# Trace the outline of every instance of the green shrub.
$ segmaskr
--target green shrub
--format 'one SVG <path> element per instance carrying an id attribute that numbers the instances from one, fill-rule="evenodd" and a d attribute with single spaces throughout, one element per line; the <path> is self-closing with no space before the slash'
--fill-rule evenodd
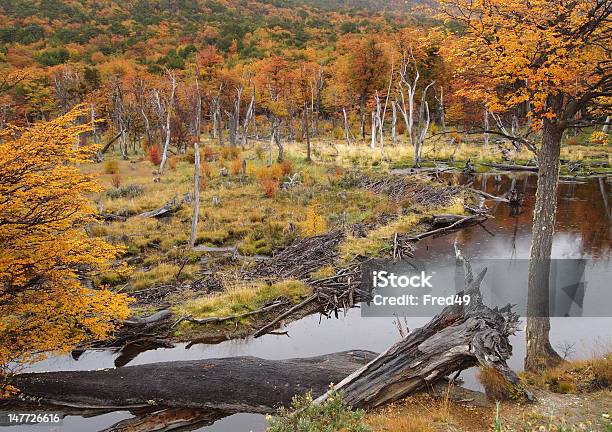
<path id="1" fill-rule="evenodd" d="M 122 186 L 115 188 L 106 191 L 106 195 L 111 199 L 126 198 L 135 198 L 142 195 L 144 193 L 144 189 L 142 186 L 134 184 L 130 184 L 128 185 Z"/>
<path id="2" fill-rule="evenodd" d="M 304 396 L 295 396 L 290 410 L 282 409 L 277 416 L 269 419 L 268 432 L 370 432 L 373 430 L 365 423 L 363 410 L 353 410 L 343 403 L 341 393 L 334 391 L 323 403 L 317 404 L 313 403 L 313 396 L 309 393 Z"/>

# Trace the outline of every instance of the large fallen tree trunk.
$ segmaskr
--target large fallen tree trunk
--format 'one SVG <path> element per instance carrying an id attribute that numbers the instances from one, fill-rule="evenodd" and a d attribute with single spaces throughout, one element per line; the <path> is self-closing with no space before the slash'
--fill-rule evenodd
<path id="1" fill-rule="evenodd" d="M 371 408 L 397 400 L 429 386 L 452 373 L 477 365 L 496 369 L 511 383 L 518 384 L 519 380 L 516 374 L 507 366 L 506 361 L 513 352 L 508 338 L 517 331 L 519 322 L 518 315 L 511 311 L 510 304 L 501 310 L 488 308 L 481 301 L 480 284 L 486 272 L 486 267 L 474 278 L 470 264 L 465 261 L 466 277 L 466 288 L 464 293 L 470 296 L 470 304 L 448 306 L 428 324 L 416 330 L 381 354 L 377 358 L 336 385 L 334 389 L 343 391 L 345 402 L 351 406 Z M 328 396 L 329 392 L 317 400 L 322 401 Z"/>
<path id="2" fill-rule="evenodd" d="M 509 164 L 489 163 L 483 163 L 481 164 L 487 166 L 501 170 L 508 171 L 525 171 L 536 172 L 540 169 L 536 166 L 528 165 L 515 165 Z"/>
<path id="3" fill-rule="evenodd" d="M 338 382 L 374 358 L 377 354 L 366 351 L 352 351 L 304 359 L 268 360 L 251 357 L 242 357 L 148 364 L 107 370 L 24 374 L 15 376 L 13 383 L 25 396 L 39 398 L 48 403 L 83 408 L 126 408 L 144 406 L 203 408 L 234 412 L 272 413 L 281 405 L 288 406 L 293 396 L 311 390 L 316 396 L 326 392 L 331 382 Z"/>

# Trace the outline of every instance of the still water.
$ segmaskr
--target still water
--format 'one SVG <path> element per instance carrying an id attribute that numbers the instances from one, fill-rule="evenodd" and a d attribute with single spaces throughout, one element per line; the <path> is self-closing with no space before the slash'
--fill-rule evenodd
<path id="1" fill-rule="evenodd" d="M 280 359 L 312 356 L 354 349 L 382 351 L 401 338 L 392 318 L 362 318 L 359 309 L 351 309 L 337 319 L 326 319 L 313 315 L 286 326 L 287 335 L 267 335 L 257 339 L 233 340 L 214 345 L 193 345 L 179 344 L 174 348 L 153 350 L 140 353 L 128 365 L 185 360 L 239 356 L 253 356 L 270 359 Z M 532 174 L 515 173 L 506 175 L 485 174 L 470 178 L 460 175 L 453 175 L 451 180 L 462 183 L 471 182 L 473 187 L 498 196 L 503 195 L 514 188 L 525 196 L 520 213 L 516 215 L 507 204 L 486 201 L 494 217 L 480 226 L 474 226 L 442 237 L 426 239 L 418 243 L 414 258 L 425 259 L 446 259 L 454 255 L 453 244 L 457 242 L 465 256 L 473 258 L 522 259 L 530 257 L 531 223 L 537 177 Z M 561 183 L 559 187 L 557 219 L 553 247 L 553 258 L 590 258 L 597 271 L 609 272 L 612 253 L 612 178 L 593 178 L 575 182 Z M 612 318 L 551 318 L 551 343 L 561 352 L 569 346 L 571 357 L 584 358 L 612 349 Z M 31 367 L 30 371 L 87 370 L 114 367 L 118 354 L 107 351 L 88 351 L 76 361 L 69 356 L 51 358 Z M 229 416 L 198 430 L 212 432 L 265 432 L 265 417 L 254 414 L 243 413 Z M 69 416 L 58 430 L 65 431 L 101 430 L 131 416 L 126 410 L 92 417 Z M 525 353 L 524 332 L 512 337 L 514 352 L 508 364 L 520 371 Z M 461 374 L 466 386 L 475 389 L 480 388 L 472 369 Z M 408 328 L 416 328 L 426 323 L 430 318 L 407 318 Z M 25 431 L 29 429 L 10 427 L 7 431 Z M 45 431 L 45 427 L 36 427 L 41 432 Z"/>

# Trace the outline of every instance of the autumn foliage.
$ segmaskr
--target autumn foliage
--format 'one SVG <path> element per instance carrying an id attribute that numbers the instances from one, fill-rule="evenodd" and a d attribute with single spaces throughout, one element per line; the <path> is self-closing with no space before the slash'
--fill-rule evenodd
<path id="1" fill-rule="evenodd" d="M 149 148 L 147 152 L 147 159 L 154 165 L 158 166 L 161 162 L 161 153 L 159 147 L 155 145 L 154 145 L 150 147 Z"/>
<path id="2" fill-rule="evenodd" d="M 79 277 L 88 277 L 93 272 L 106 269 L 119 252 L 118 248 L 99 238 L 87 236 L 85 228 L 92 220 L 93 209 L 88 196 L 101 190 L 92 177 L 81 172 L 76 165 L 88 163 L 97 150 L 96 145 L 74 146 L 77 137 L 88 130 L 88 126 L 73 126 L 82 112 L 75 110 L 48 122 L 40 122 L 27 129 L 9 127 L 0 133 L 0 375 L 7 365 L 34 361 L 40 358 L 44 352 L 69 350 L 84 340 L 105 338 L 115 327 L 116 320 L 124 319 L 128 315 L 127 296 L 102 289 L 88 288 L 79 281 Z"/>

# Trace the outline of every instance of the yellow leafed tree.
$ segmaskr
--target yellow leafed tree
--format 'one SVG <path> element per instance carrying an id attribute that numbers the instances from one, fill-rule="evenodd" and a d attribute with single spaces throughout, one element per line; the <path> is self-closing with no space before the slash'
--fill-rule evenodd
<path id="1" fill-rule="evenodd" d="M 535 371 L 557 364 L 562 360 L 551 346 L 549 339 L 550 329 L 548 287 L 553 236 L 556 212 L 557 183 L 560 163 L 560 152 L 563 133 L 569 128 L 584 128 L 603 122 L 609 112 L 612 93 L 611 26 L 612 8 L 609 0 L 439 0 L 445 16 L 461 28 L 446 47 L 446 55 L 455 62 L 455 78 L 459 83 L 459 94 L 485 105 L 487 111 L 495 115 L 497 126 L 485 132 L 504 136 L 516 145 L 526 145 L 537 155 L 538 179 L 533 222 L 528 289 L 527 352 L 524 369 Z M 504 127 L 504 117 L 519 117 L 526 113 L 527 127 L 509 133 L 510 127 Z"/>
<path id="2" fill-rule="evenodd" d="M 105 338 L 115 327 L 114 320 L 124 319 L 128 313 L 128 298 L 105 289 L 88 288 L 79 281 L 80 277 L 108 268 L 109 262 L 117 256 L 119 249 L 99 238 L 90 238 L 85 231 L 85 225 L 91 222 L 93 211 L 88 196 L 100 190 L 93 178 L 81 172 L 76 165 L 89 162 L 97 149 L 94 145 L 78 145 L 78 135 L 88 131 L 88 126 L 75 126 L 77 118 L 85 113 L 77 109 L 52 121 L 38 123 L 26 129 L 10 127 L 0 133 L 0 377 L 14 366 L 37 360 L 49 351 L 65 351 L 90 338 Z"/>

